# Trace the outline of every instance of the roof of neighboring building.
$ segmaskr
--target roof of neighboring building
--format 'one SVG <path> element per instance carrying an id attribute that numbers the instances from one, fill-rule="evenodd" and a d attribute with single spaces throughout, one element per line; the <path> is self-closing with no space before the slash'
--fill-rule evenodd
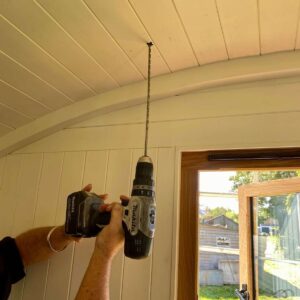
<path id="1" fill-rule="evenodd" d="M 230 218 L 229 218 L 226 216 L 222 214 L 222 215 L 217 216 L 210 219 L 204 221 L 205 224 L 214 220 L 218 218 L 223 217 L 228 220 L 236 224 L 237 225 L 239 224 L 233 220 Z"/>

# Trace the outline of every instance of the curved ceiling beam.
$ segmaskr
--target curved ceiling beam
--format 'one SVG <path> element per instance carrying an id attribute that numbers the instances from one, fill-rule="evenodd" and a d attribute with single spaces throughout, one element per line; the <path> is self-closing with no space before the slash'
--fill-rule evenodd
<path id="1" fill-rule="evenodd" d="M 199 90 L 227 85 L 269 79 L 289 77 L 300 75 L 300 51 L 289 52 L 273 54 L 263 56 L 251 57 L 216 63 L 199 67 L 187 69 L 170 74 L 159 76 L 152 79 L 152 84 L 151 99 L 155 100 Z M 143 103 L 146 97 L 146 81 L 142 81 L 126 86 L 115 89 L 104 93 L 78 102 L 48 114 L 7 134 L 0 139 L 0 156 L 10 153 L 24 146 L 64 128 L 97 115 Z"/>

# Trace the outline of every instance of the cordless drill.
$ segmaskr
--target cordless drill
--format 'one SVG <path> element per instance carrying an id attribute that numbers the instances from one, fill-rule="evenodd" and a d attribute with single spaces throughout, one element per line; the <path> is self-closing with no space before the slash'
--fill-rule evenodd
<path id="1" fill-rule="evenodd" d="M 136 167 L 136 171 L 130 200 L 123 209 L 123 227 L 125 235 L 125 245 L 124 252 L 127 257 L 138 259 L 146 257 L 150 255 L 151 247 L 155 229 L 155 218 L 156 210 L 154 186 L 153 173 L 153 164 L 150 156 L 143 156 L 139 158 Z M 65 232 L 70 235 L 80 237 L 92 237 L 97 235 L 110 221 L 111 213 L 107 212 L 100 213 L 99 207 L 105 203 L 100 197 L 93 193 L 84 191 L 80 191 L 68 195 L 67 202 Z"/>
<path id="2" fill-rule="evenodd" d="M 123 227 L 125 234 L 125 246 L 124 251 L 126 256 L 135 259 L 143 258 L 149 256 L 151 249 L 155 228 L 155 222 L 156 210 L 154 186 L 153 173 L 153 164 L 151 158 L 147 155 L 148 141 L 149 109 L 150 111 L 150 89 L 151 67 L 151 52 L 152 42 L 147 43 L 149 51 L 148 54 L 148 79 L 147 100 L 146 121 L 145 140 L 144 155 L 140 157 L 137 163 L 136 168 L 135 178 L 133 182 L 133 187 L 130 200 L 124 208 L 123 219 Z M 69 195 L 67 201 L 67 205 L 65 231 L 68 234 L 75 236 L 87 237 L 96 236 L 102 230 L 105 225 L 109 224 L 111 216 L 109 212 L 99 213 L 99 206 L 104 205 L 103 200 L 93 193 L 82 191 Z"/>

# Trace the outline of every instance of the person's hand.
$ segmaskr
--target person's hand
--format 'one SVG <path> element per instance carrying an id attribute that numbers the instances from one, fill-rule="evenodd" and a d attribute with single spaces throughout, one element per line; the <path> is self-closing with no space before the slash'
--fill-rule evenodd
<path id="1" fill-rule="evenodd" d="M 66 235 L 65 232 L 65 226 L 63 225 L 61 226 L 60 226 L 56 229 L 63 235 L 64 235 L 66 240 L 78 242 L 83 238 L 80 237 L 75 237 L 70 235 Z M 87 184 L 83 189 L 82 187 L 82 191 L 91 192 L 92 188 L 92 184 Z M 98 195 L 101 199 L 105 201 L 107 198 L 108 194 L 100 194 L 102 195 Z"/>
<path id="2" fill-rule="evenodd" d="M 89 184 L 85 186 L 82 190 L 82 191 L 91 192 L 92 188 L 92 184 Z M 106 200 L 108 195 L 109 194 L 102 194 L 98 195 L 102 200 Z"/>
<path id="3" fill-rule="evenodd" d="M 96 238 L 95 251 L 99 252 L 104 256 L 109 259 L 113 258 L 120 250 L 124 244 L 124 233 L 122 225 L 123 213 L 123 208 L 121 204 L 115 202 L 108 205 L 103 205 L 100 209 L 101 212 L 111 212 L 111 219 L 109 224 L 100 232 Z M 123 204 L 129 201 L 129 198 L 125 196 L 121 196 L 120 198 Z"/>

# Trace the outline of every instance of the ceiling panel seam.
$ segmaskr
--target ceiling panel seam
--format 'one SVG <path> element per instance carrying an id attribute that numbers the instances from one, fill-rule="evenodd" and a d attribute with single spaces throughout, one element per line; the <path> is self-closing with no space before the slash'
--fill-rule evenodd
<path id="1" fill-rule="evenodd" d="M 48 52 L 41 46 L 14 24 L 9 20 L 2 15 L 0 16 L 16 30 L 26 38 L 32 43 L 39 49 L 44 53 L 52 60 L 56 63 L 61 67 L 74 78 L 80 82 L 82 84 L 88 89 L 95 94 L 97 93 L 83 81 L 75 74 L 70 70 L 62 63 L 59 61 Z M 72 102 L 74 101 L 73 99 Z"/>
<path id="2" fill-rule="evenodd" d="M 45 80 L 22 64 L 1 50 L 0 49 L 0 53 L 5 56 L 10 60 L 24 69 L 39 80 L 41 81 L 57 92 L 62 95 L 71 103 L 72 103 L 75 101 L 61 91 Z"/>
<path id="3" fill-rule="evenodd" d="M 1 102 L 1 98 L 0 100 L 0 105 L 4 107 L 9 110 L 13 111 L 15 113 L 27 118 L 31 120 L 33 120 L 35 119 L 27 115 L 22 112 L 15 109 L 6 104 Z"/>
<path id="4" fill-rule="evenodd" d="M 261 44 L 262 46 L 261 35 L 261 22 L 260 7 L 260 0 L 257 0 L 257 13 L 258 27 L 259 43 L 259 50 L 260 52 L 259 54 L 261 57 L 262 53 L 262 48 Z"/>
<path id="5" fill-rule="evenodd" d="M 181 25 L 185 34 L 189 44 L 191 48 L 196 60 L 198 63 L 199 66 L 200 64 L 200 63 L 196 54 L 195 50 L 193 46 L 190 38 L 188 34 L 185 25 L 184 27 L 184 23 L 179 12 L 175 3 L 174 0 L 172 0 L 172 3 L 177 15 Z"/>
<path id="6" fill-rule="evenodd" d="M 12 130 L 15 130 L 16 128 L 9 125 L 5 124 L 1 122 L 0 121 L 0 126 L 8 128 Z"/>
<path id="7" fill-rule="evenodd" d="M 39 105 L 40 105 L 50 112 L 50 111 L 54 110 L 52 109 L 46 105 L 42 103 L 28 94 L 17 88 L 8 83 L 0 78 L 0 81 L 4 84 L 8 86 L 13 89 L 19 93 L 20 93 L 25 96 L 32 101 L 38 104 Z"/>
<path id="8" fill-rule="evenodd" d="M 161 124 L 177 122 L 181 122 L 201 120 L 208 120 L 225 118 L 230 119 L 228 118 L 248 117 L 255 116 L 272 115 L 289 114 L 300 113 L 300 110 L 282 110 L 280 111 L 270 111 L 245 113 L 225 114 L 218 114 L 210 116 L 185 117 L 181 118 L 174 118 L 162 120 L 158 120 L 150 121 L 150 124 Z M 63 128 L 62 131 L 78 130 L 83 129 L 96 128 L 117 127 L 137 125 L 142 125 L 145 123 L 142 121 L 135 121 L 133 122 L 128 122 L 118 123 L 106 124 L 84 125 Z"/>
<path id="9" fill-rule="evenodd" d="M 143 27 L 150 39 L 153 43 L 162 59 L 168 68 L 171 74 L 173 72 L 160 50 L 155 43 L 155 42 L 151 35 L 147 29 L 147 28 L 139 16 L 133 5 L 130 0 L 127 0 L 129 5 L 131 8 L 136 17 Z"/>
<path id="10" fill-rule="evenodd" d="M 217 0 L 215 0 L 216 11 L 217 13 L 218 18 L 220 25 L 221 30 L 224 43 L 224 44 L 226 51 L 228 59 L 229 60 L 230 58 L 228 48 L 225 37 L 224 31 L 221 20 L 220 15 L 219 9 L 218 7 Z"/>
<path id="11" fill-rule="evenodd" d="M 40 3 L 35 0 L 32 1 L 50 18 L 66 35 L 83 51 L 99 68 L 119 87 L 120 85 L 114 77 L 97 61 L 85 48 L 81 46 L 65 28 L 48 12 Z M 89 87 L 95 94 L 97 94 L 97 90 L 96 92 L 93 88 Z M 87 85 L 87 83 L 84 84 Z"/>
<path id="12" fill-rule="evenodd" d="M 147 78 L 143 75 L 143 74 L 135 64 L 130 57 L 117 41 L 109 31 L 106 27 L 100 20 L 96 15 L 94 12 L 85 1 L 86 0 L 81 0 L 84 5 L 86 8 L 94 18 L 98 24 L 102 29 L 104 31 L 108 34 L 111 39 L 119 49 L 126 57 L 131 66 L 142 76 L 143 79 Z"/>
<path id="13" fill-rule="evenodd" d="M 296 34 L 295 39 L 294 50 L 295 52 L 297 48 L 298 36 L 300 24 L 300 0 L 299 0 L 299 4 L 297 5 L 299 5 L 298 10 L 298 21 L 296 27 L 297 25 L 296 30 Z"/>

